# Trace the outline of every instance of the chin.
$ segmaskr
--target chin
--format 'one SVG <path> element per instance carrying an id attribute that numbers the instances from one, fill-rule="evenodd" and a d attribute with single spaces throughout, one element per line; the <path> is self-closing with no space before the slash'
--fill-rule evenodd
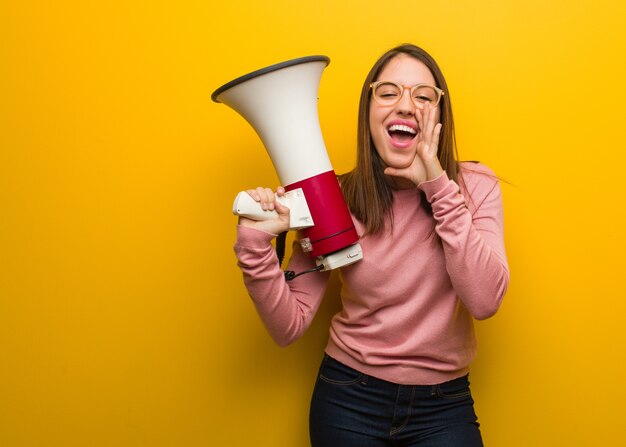
<path id="1" fill-rule="evenodd" d="M 412 164 L 414 157 L 408 157 L 404 154 L 400 156 L 384 157 L 383 161 L 386 167 L 389 167 L 397 169 L 401 169 L 408 168 Z"/>

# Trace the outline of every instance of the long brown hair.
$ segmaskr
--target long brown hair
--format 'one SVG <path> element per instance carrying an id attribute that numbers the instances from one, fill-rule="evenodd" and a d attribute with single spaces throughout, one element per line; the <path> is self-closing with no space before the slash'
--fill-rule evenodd
<path id="1" fill-rule="evenodd" d="M 386 216 L 391 220 L 392 188 L 385 178 L 383 163 L 374 146 L 369 126 L 369 115 L 371 96 L 370 84 L 376 81 L 380 73 L 393 58 L 399 55 L 407 55 L 420 61 L 426 65 L 434 76 L 437 86 L 445 92 L 440 103 L 442 130 L 439 143 L 438 156 L 441 165 L 451 180 L 458 181 L 459 166 L 450 96 L 446 81 L 437 63 L 426 51 L 412 44 L 403 44 L 388 51 L 381 56 L 369 72 L 363 85 L 359 104 L 358 125 L 357 156 L 355 168 L 340 178 L 344 196 L 350 210 L 366 227 L 366 234 L 373 234 L 383 230 Z"/>

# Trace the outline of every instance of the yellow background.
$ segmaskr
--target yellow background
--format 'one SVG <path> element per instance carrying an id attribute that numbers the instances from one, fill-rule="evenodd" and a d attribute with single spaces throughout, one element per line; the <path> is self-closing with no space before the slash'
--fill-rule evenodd
<path id="1" fill-rule="evenodd" d="M 431 51 L 446 74 L 456 117 L 461 158 L 482 160 L 505 180 L 506 239 L 512 279 L 502 310 L 492 319 L 477 324 L 480 348 L 471 376 L 485 442 L 491 446 L 624 445 L 626 290 L 623 277 L 626 248 L 624 208 L 625 6 L 618 0 L 435 1 L 406 3 L 318 1 L 136 1 L 1 1 L 0 11 L 0 446 L 307 446 L 308 400 L 334 308 L 334 282 L 314 326 L 303 339 L 285 350 L 274 346 L 258 319 L 244 289 L 232 250 L 236 220 L 229 211 L 237 191 L 255 185 L 275 186 L 278 180 L 255 132 L 232 109 L 210 102 L 210 92 L 238 75 L 294 57 L 323 53 L 332 59 L 320 83 L 320 119 L 330 156 L 337 173 L 353 167 L 358 93 L 368 69 L 385 49 L 409 40 Z"/>

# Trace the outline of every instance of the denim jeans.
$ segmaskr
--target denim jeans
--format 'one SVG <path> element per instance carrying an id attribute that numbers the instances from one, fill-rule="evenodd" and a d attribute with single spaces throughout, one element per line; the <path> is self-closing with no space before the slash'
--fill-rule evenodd
<path id="1" fill-rule="evenodd" d="M 313 447 L 374 447 L 403 446 L 448 447 L 477 447 L 483 445 L 470 391 L 467 376 L 437 385 L 399 385 L 363 374 L 325 355 L 320 370 L 311 402 L 310 419 L 310 438 Z"/>

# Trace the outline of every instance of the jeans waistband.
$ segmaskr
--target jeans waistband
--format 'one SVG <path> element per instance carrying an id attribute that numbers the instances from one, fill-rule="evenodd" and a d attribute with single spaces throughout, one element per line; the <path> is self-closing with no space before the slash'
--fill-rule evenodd
<path id="1" fill-rule="evenodd" d="M 361 383 L 377 384 L 383 387 L 412 387 L 417 391 L 421 391 L 425 394 L 430 394 L 434 393 L 443 386 L 446 387 L 465 384 L 469 386 L 469 374 L 444 382 L 433 384 L 419 384 L 403 385 L 392 382 L 363 373 L 335 359 L 328 354 L 324 354 L 324 357 L 322 365 L 327 362 L 332 362 L 337 366 L 347 371 L 351 371 L 357 374 L 361 374 Z"/>

